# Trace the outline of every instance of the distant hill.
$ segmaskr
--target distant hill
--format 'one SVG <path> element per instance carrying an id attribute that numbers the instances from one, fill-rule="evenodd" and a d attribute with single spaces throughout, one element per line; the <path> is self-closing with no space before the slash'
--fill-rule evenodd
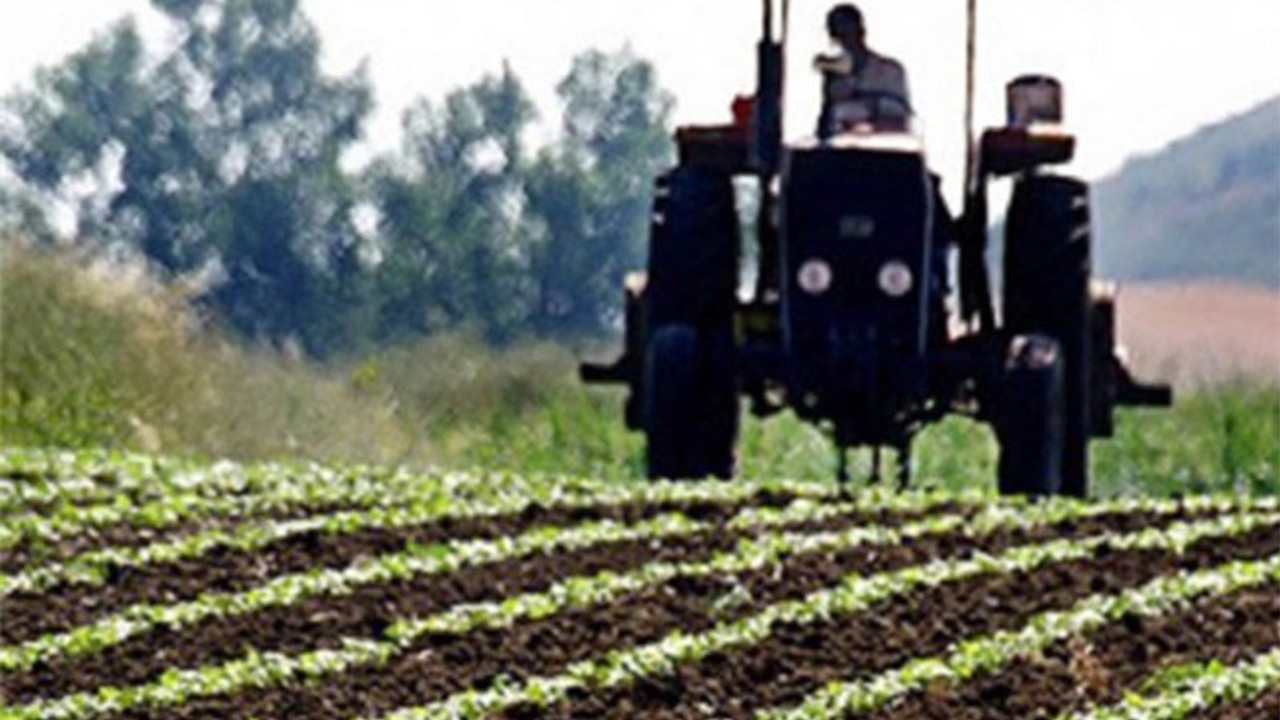
<path id="1" fill-rule="evenodd" d="M 1118 280 L 1133 281 L 1209 279 L 1236 281 L 1280 290 L 1280 96 L 1242 114 L 1203 129 L 1153 155 L 1132 159 L 1118 173 L 1094 184 L 1094 213 L 1096 265 L 1100 276 Z"/>

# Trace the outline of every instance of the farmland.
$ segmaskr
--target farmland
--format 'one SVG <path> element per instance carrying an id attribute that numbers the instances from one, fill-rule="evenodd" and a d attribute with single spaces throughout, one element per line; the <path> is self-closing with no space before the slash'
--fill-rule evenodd
<path id="1" fill-rule="evenodd" d="M 0 718 L 165 718 L 737 718 L 757 720 L 828 718 L 1258 718 L 1280 711 L 1280 504 L 1274 499 L 1113 499 L 1090 502 L 998 500 L 976 493 L 894 493 L 793 481 L 657 484 L 492 473 L 418 472 L 364 466 L 203 464 L 141 455 L 7 450 L 0 463 Z"/>

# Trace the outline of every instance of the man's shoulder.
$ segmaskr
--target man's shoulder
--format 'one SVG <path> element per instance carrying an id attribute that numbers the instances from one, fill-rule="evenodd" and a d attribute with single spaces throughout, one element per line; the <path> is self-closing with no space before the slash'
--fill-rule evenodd
<path id="1" fill-rule="evenodd" d="M 907 74 L 903 65 L 895 59 L 881 54 L 871 53 L 866 62 L 866 67 L 862 74 L 864 81 L 874 84 L 892 88 L 904 95 L 906 94 Z"/>
<path id="2" fill-rule="evenodd" d="M 888 71 L 892 71 L 901 73 L 904 72 L 904 67 L 897 59 L 872 51 L 869 52 L 867 61 L 869 65 L 876 66 Z"/>

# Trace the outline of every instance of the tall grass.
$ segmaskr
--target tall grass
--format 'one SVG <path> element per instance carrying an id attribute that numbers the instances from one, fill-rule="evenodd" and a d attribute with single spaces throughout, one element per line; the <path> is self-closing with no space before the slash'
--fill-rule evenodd
<path id="1" fill-rule="evenodd" d="M 104 446 L 167 453 L 257 459 L 295 455 L 329 460 L 362 458 L 390 461 L 404 441 L 393 415 L 327 375 L 273 351 L 241 348 L 203 331 L 180 291 L 148 281 L 145 273 L 126 265 L 89 265 L 70 257 L 34 253 L 0 244 L 0 438 L 4 444 L 71 447 Z"/>
<path id="2" fill-rule="evenodd" d="M 643 477 L 643 439 L 622 428 L 622 390 L 584 388 L 576 380 L 574 355 L 559 346 L 531 343 L 498 351 L 465 334 L 442 336 L 323 368 L 269 348 L 245 348 L 201 327 L 181 292 L 146 280 L 145 274 L 119 267 L 95 268 L 65 257 L 39 255 L 0 246 L 0 444 L 72 447 L 103 446 L 179 455 L 255 460 L 290 458 L 498 469 L 630 479 Z M 1120 411 L 1116 439 L 1093 444 L 1093 486 L 1098 494 L 1229 492 L 1280 495 L 1280 384 L 1244 379 L 1184 391 L 1172 411 Z M 836 454 L 822 433 L 785 415 L 766 422 L 745 418 L 740 445 L 740 470 L 745 476 L 831 479 Z M 916 476 L 921 484 L 951 488 L 990 484 L 995 473 L 996 446 L 988 429 L 954 418 L 926 430 L 917 443 Z M 851 455 L 854 478 L 870 474 L 869 452 Z"/>

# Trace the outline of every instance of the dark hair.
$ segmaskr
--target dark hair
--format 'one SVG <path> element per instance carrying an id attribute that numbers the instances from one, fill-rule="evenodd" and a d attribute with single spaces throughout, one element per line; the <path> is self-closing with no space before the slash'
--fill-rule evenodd
<path id="1" fill-rule="evenodd" d="M 858 7 L 849 3 L 845 3 L 833 7 L 829 12 L 826 19 L 828 34 L 833 37 L 841 37 L 851 30 L 864 28 L 862 14 Z"/>

